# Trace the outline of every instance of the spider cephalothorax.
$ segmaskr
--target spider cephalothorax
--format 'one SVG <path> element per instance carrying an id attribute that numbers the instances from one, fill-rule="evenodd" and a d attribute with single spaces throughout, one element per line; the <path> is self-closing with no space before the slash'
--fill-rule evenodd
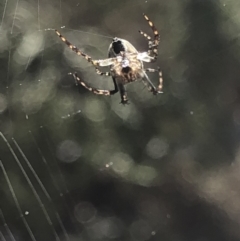
<path id="1" fill-rule="evenodd" d="M 92 58 L 86 54 L 82 52 L 75 46 L 74 46 L 56 30 L 57 35 L 61 38 L 61 40 L 67 44 L 69 48 L 79 55 L 83 56 L 89 62 L 94 66 L 96 71 L 98 75 L 112 76 L 113 81 L 114 85 L 114 90 L 101 90 L 94 88 L 90 87 L 78 77 L 75 72 L 73 75 L 77 83 L 79 83 L 87 89 L 91 91 L 96 94 L 107 95 L 113 95 L 119 91 L 121 96 L 121 104 L 127 104 L 128 102 L 126 91 L 124 85 L 141 79 L 148 89 L 150 91 L 155 95 L 162 92 L 162 74 L 159 68 L 158 69 L 144 68 L 143 62 L 152 62 L 156 61 L 158 53 L 157 48 L 159 44 L 160 40 L 158 31 L 153 24 L 145 14 L 143 14 L 149 25 L 152 29 L 154 34 L 154 39 L 145 33 L 141 31 L 139 31 L 144 37 L 148 39 L 148 44 L 149 48 L 147 52 L 138 52 L 134 46 L 129 42 L 127 40 L 115 37 L 109 47 L 108 54 L 108 58 L 99 60 L 92 60 Z M 159 84 L 157 88 L 156 88 L 147 76 L 146 72 L 159 72 Z M 110 72 L 101 72 L 98 67 L 110 66 Z"/>
<path id="2" fill-rule="evenodd" d="M 112 48 L 113 52 L 117 55 L 118 53 L 119 55 L 121 51 L 122 52 L 126 51 L 126 50 L 123 43 L 120 38 L 115 37 L 114 39 L 113 37 L 112 45 L 111 43 L 110 48 Z"/>

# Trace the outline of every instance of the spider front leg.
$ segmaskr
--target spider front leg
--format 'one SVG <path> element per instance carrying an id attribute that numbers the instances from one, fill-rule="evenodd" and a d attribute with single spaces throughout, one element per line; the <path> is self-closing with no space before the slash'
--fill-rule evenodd
<path id="1" fill-rule="evenodd" d="M 149 41 L 149 48 L 148 52 L 153 54 L 154 59 L 156 59 L 158 55 L 158 51 L 157 48 L 159 44 L 160 40 L 159 32 L 158 31 L 154 25 L 150 20 L 147 15 L 143 14 L 144 17 L 148 23 L 152 30 L 154 34 L 154 41 Z M 148 35 L 141 31 L 140 30 L 141 35 L 142 33 L 144 37 L 145 36 L 148 40 L 151 40 L 151 36 L 150 39 Z"/>
<path id="2" fill-rule="evenodd" d="M 100 95 L 106 95 L 108 96 L 113 95 L 118 92 L 118 87 L 115 81 L 113 81 L 114 83 L 114 90 L 102 90 L 95 88 L 89 86 L 79 78 L 76 72 L 74 74 L 70 73 L 68 74 L 73 75 L 73 76 L 77 84 L 79 83 L 80 84 L 87 89 L 95 94 Z"/>
<path id="3" fill-rule="evenodd" d="M 140 30 L 139 29 L 139 33 L 145 37 L 150 43 L 148 44 L 151 45 L 152 44 L 152 40 L 151 36 L 150 36 L 144 32 Z"/>
<path id="4" fill-rule="evenodd" d="M 100 60 L 93 60 L 92 57 L 86 54 L 81 51 L 75 46 L 70 43 L 60 32 L 57 31 L 59 30 L 55 30 L 56 33 L 63 42 L 78 55 L 81 56 L 82 56 L 90 63 L 94 66 L 97 73 L 97 74 L 101 75 L 105 75 L 109 76 L 111 74 L 107 72 L 105 73 L 101 72 L 98 68 L 98 66 L 109 66 L 116 62 L 115 58 L 111 58 Z"/>
<path id="5" fill-rule="evenodd" d="M 95 66 L 97 66 L 97 64 L 95 64 L 91 57 L 88 55 L 79 50 L 76 46 L 73 45 L 62 35 L 61 34 L 58 30 L 55 30 L 56 33 L 65 44 L 77 54 L 77 55 L 82 56 L 89 62 Z"/>
<path id="6" fill-rule="evenodd" d="M 148 41 L 148 55 L 154 55 L 154 51 L 153 50 L 156 46 L 154 43 L 154 42 L 151 37 L 152 36 L 150 36 L 144 32 L 140 30 L 139 29 L 139 33 L 145 37 Z M 155 57 L 152 61 L 152 62 L 156 60 Z"/>

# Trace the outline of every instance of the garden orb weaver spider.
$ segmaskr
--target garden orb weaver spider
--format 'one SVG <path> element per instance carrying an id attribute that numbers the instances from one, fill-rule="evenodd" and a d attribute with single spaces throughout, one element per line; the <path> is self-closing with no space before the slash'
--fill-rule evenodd
<path id="1" fill-rule="evenodd" d="M 115 37 L 109 47 L 108 54 L 108 58 L 98 60 L 94 60 L 88 55 L 79 50 L 76 46 L 72 45 L 65 37 L 64 38 L 58 30 L 55 30 L 56 33 L 67 46 L 74 51 L 77 55 L 82 56 L 90 63 L 95 67 L 96 73 L 100 75 L 111 76 L 113 80 L 114 86 L 114 90 L 102 90 L 95 88 L 89 86 L 78 77 L 77 73 L 72 74 L 75 79 L 75 81 L 83 86 L 87 89 L 95 94 L 102 95 L 113 95 L 119 91 L 121 96 L 121 104 L 128 104 L 128 100 L 126 91 L 124 86 L 130 82 L 134 82 L 141 79 L 148 89 L 151 92 L 155 95 L 161 93 L 162 93 L 162 85 L 163 81 L 161 69 L 144 68 L 143 62 L 147 62 L 151 63 L 156 61 L 158 55 L 158 51 L 157 49 L 160 41 L 160 37 L 158 31 L 154 25 L 144 13 L 143 15 L 154 33 L 154 37 L 153 41 L 150 36 L 143 32 L 139 31 L 148 41 L 148 52 L 138 52 L 134 46 L 129 42 L 127 40 Z M 159 84 L 157 88 L 153 85 L 146 72 L 158 72 L 159 76 Z M 110 66 L 110 72 L 101 72 L 98 67 Z"/>

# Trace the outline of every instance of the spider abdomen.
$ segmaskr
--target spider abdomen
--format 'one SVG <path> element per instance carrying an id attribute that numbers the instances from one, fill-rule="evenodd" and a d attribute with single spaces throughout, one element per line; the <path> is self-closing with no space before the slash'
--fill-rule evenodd
<path id="1" fill-rule="evenodd" d="M 136 81 L 139 77 L 138 78 L 138 74 L 137 72 L 133 72 L 131 69 L 127 72 L 122 72 L 123 84 L 125 84 Z"/>
<path id="2" fill-rule="evenodd" d="M 126 68 L 121 68 L 114 73 L 115 76 L 118 77 L 119 81 L 121 79 L 122 84 L 125 84 L 136 81 L 141 77 L 139 73 L 139 70 L 134 70 L 130 67 L 124 67 Z"/>
<path id="3" fill-rule="evenodd" d="M 143 68 L 143 65 L 141 61 L 137 59 L 136 58 L 136 54 L 123 52 L 122 56 L 118 56 L 118 61 L 113 65 L 112 66 L 111 70 L 114 76 L 118 77 L 120 83 L 125 84 L 136 81 L 143 76 L 141 75 Z"/>

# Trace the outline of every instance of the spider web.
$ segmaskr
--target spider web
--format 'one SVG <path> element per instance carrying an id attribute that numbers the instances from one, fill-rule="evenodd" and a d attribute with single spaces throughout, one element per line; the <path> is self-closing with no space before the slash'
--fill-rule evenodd
<path id="1" fill-rule="evenodd" d="M 199 154 L 189 142 L 187 127 L 183 123 L 201 123 L 195 128 L 207 133 L 207 117 L 215 120 L 213 116 L 205 114 L 210 111 L 205 103 L 218 104 L 223 112 L 231 105 L 233 109 L 234 125 L 239 126 L 238 108 L 233 107 L 237 102 L 237 85 L 238 64 L 236 60 L 238 56 L 239 14 L 236 10 L 239 3 L 235 1 L 219 1 L 212 3 L 195 5 L 188 0 L 177 3 L 173 1 L 100 1 L 41 1 L 6 0 L 0 4 L 0 19 L 1 86 L 0 103 L 1 119 L 0 146 L 1 150 L 0 165 L 1 172 L 0 217 L 0 240 L 93 240 L 98 239 L 133 240 L 158 240 L 162 238 L 174 239 L 195 237 L 227 240 L 229 229 L 239 222 L 233 211 L 238 211 L 237 207 L 231 207 L 231 202 L 224 206 L 219 198 L 215 198 L 208 191 L 207 187 L 210 182 L 205 182 L 199 177 L 179 177 L 169 163 L 174 160 L 192 158 L 192 153 Z M 141 18 L 141 12 L 147 13 L 159 30 L 162 37 L 158 62 L 163 70 L 165 94 L 159 98 L 154 98 L 139 84 L 130 86 L 128 91 L 132 101 L 129 107 L 123 108 L 119 104 L 119 95 L 110 99 L 100 98 L 77 88 L 68 73 L 76 70 L 84 80 L 95 86 L 98 77 L 97 87 L 111 89 L 112 82 L 96 76 L 92 67 L 84 60 L 75 55 L 61 43 L 51 28 L 56 28 L 75 45 L 85 52 L 97 59 L 107 56 L 106 50 L 112 37 L 117 36 L 128 39 L 139 50 L 147 48 L 146 40 L 137 34 L 138 29 L 149 32 L 147 24 Z M 207 222 L 206 226 L 213 228 L 211 234 L 204 232 L 203 236 L 192 227 L 192 232 L 178 231 L 170 237 L 171 233 L 192 209 L 183 212 L 184 216 L 174 211 L 174 207 L 183 207 L 172 199 L 186 200 L 190 192 L 193 198 L 204 196 L 207 201 L 222 206 L 216 213 L 222 217 L 215 219 L 230 223 L 222 230 L 222 223 L 216 228 Z M 218 144 L 214 152 L 217 165 L 227 159 L 234 160 L 237 156 L 230 146 L 222 148 L 225 141 L 211 141 Z M 225 74 L 221 77 L 216 72 L 208 74 L 207 66 L 211 63 L 217 69 L 226 66 L 227 61 L 232 61 L 224 71 L 234 73 L 230 78 Z M 177 171 L 194 173 L 195 167 L 189 167 L 189 163 L 177 164 Z M 215 27 L 214 16 L 218 16 L 218 32 L 225 36 L 219 42 L 212 33 Z M 193 185 L 186 191 L 187 184 L 196 182 L 202 184 L 202 189 Z M 195 140 L 197 144 L 202 135 L 194 129 Z M 203 26 L 211 26 L 204 32 L 197 29 Z M 218 194 L 224 195 L 227 191 L 223 187 Z M 198 211 L 203 213 L 209 210 L 205 206 Z M 210 74 L 214 74 L 212 83 L 208 82 Z M 192 33 L 198 41 L 189 40 Z M 217 97 L 217 103 L 212 102 L 211 96 Z M 238 239 L 237 231 L 230 237 Z M 202 159 L 207 160 L 213 157 L 205 155 Z M 223 77 L 228 78 L 230 83 L 226 84 Z M 169 172 L 174 178 L 169 181 Z M 222 212 L 230 217 L 231 223 Z M 185 129 L 187 135 L 183 134 L 181 129 Z M 167 193 L 166 189 L 171 189 L 172 193 Z M 158 77 L 151 76 L 154 82 Z M 218 175 L 216 180 L 223 182 Z M 232 196 L 232 201 L 239 200 Z M 228 182 L 231 174 L 229 170 Z M 208 88 L 212 91 L 210 96 Z"/>

